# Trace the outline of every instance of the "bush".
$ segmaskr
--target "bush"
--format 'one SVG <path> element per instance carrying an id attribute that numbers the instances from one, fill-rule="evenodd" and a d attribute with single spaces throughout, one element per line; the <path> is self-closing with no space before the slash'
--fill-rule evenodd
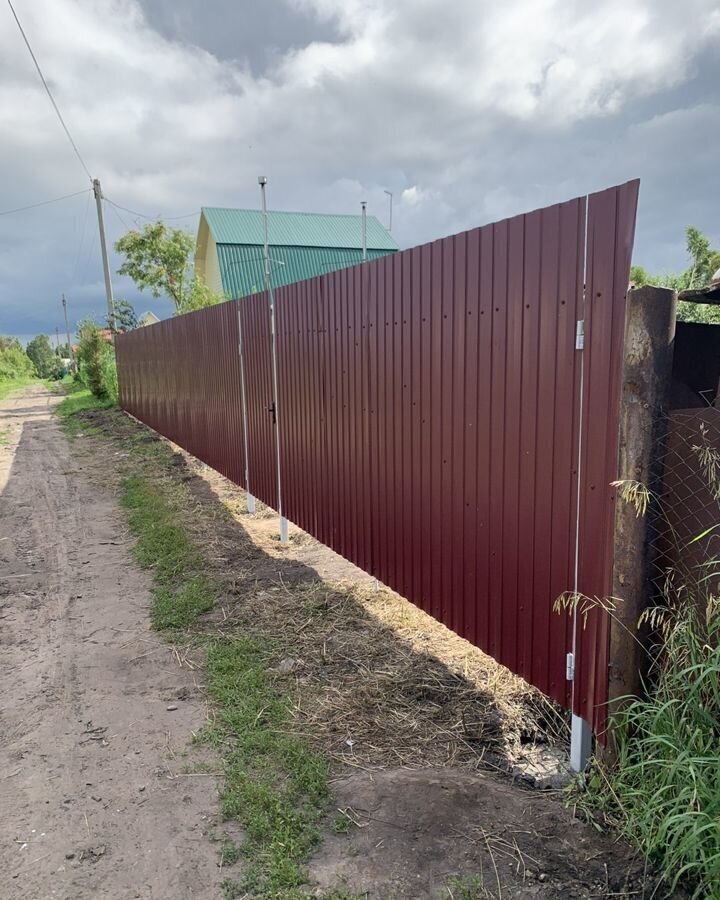
<path id="1" fill-rule="evenodd" d="M 117 402 L 118 391 L 117 376 L 113 347 L 106 337 L 106 332 L 101 330 L 92 320 L 84 320 L 78 328 L 78 347 L 77 351 L 78 379 L 99 399 Z"/>
<path id="2" fill-rule="evenodd" d="M 33 364 L 20 345 L 15 339 L 0 338 L 0 381 L 13 381 L 31 378 L 34 374 Z"/>

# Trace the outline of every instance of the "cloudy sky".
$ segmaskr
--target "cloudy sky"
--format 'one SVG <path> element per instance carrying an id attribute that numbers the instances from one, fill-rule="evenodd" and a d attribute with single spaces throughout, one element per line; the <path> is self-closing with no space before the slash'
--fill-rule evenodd
<path id="1" fill-rule="evenodd" d="M 292 210 L 357 212 L 361 198 L 385 222 L 389 190 L 395 194 L 393 233 L 403 247 L 640 176 L 642 180 L 635 260 L 657 271 L 684 266 L 683 227 L 695 223 L 720 244 L 720 2 L 714 0 L 319 0 L 13 0 L 18 13 L 87 166 L 113 202 L 147 216 L 177 217 L 173 223 L 194 231 L 200 205 L 257 206 L 257 174 L 268 174 L 270 206 Z M 25 336 L 62 326 L 61 293 L 67 294 L 73 321 L 105 309 L 95 213 L 86 176 L 57 121 L 5 2 L 0 5 L 0 212 L 79 191 L 87 193 L 37 209 L 0 216 L 0 332 Z M 164 316 L 172 311 L 169 302 L 137 294 L 131 283 L 115 275 L 115 294 Z M 145 219 L 111 206 L 105 215 L 111 241 Z"/>

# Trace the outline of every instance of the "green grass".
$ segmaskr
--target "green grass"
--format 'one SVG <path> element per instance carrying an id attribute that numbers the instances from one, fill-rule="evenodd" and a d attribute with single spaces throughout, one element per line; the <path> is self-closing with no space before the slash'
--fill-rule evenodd
<path id="1" fill-rule="evenodd" d="M 594 805 L 609 814 L 612 823 L 638 844 L 662 872 L 671 892 L 682 882 L 690 886 L 694 900 L 720 900 L 720 611 L 711 599 L 707 617 L 702 620 L 695 607 L 688 607 L 678 614 L 666 632 L 662 661 L 653 687 L 645 698 L 630 700 L 614 720 L 619 760 L 609 773 L 597 763 L 589 779 L 589 792 Z"/>
<path id="2" fill-rule="evenodd" d="M 241 885 L 243 891 L 272 900 L 289 900 L 307 896 L 300 890 L 308 878 L 303 864 L 320 839 L 318 827 L 326 808 L 328 796 L 328 776 L 325 762 L 300 739 L 287 733 L 291 727 L 289 700 L 275 686 L 267 673 L 274 656 L 269 642 L 257 637 L 240 636 L 233 639 L 212 641 L 208 649 L 208 689 L 216 704 L 217 712 L 215 723 L 200 737 L 225 746 L 225 780 L 221 793 L 221 808 L 225 817 L 234 819 L 243 827 L 246 837 L 242 850 L 247 866 Z"/>
<path id="3" fill-rule="evenodd" d="M 327 768 L 323 758 L 300 737 L 290 733 L 294 728 L 291 700 L 271 673 L 280 653 L 269 638 L 245 630 L 232 633 L 226 626 L 222 638 L 199 619 L 215 605 L 223 587 L 209 571 L 208 559 L 185 523 L 191 506 L 186 486 L 166 474 L 171 452 L 164 442 L 150 440 L 147 432 L 131 429 L 123 443 L 131 474 L 121 480 L 120 494 L 131 532 L 138 538 L 133 552 L 139 564 L 152 572 L 150 617 L 153 627 L 175 640 L 190 641 L 207 649 L 206 683 L 214 719 L 197 735 L 197 740 L 213 746 L 221 758 L 223 774 L 220 802 L 223 816 L 240 824 L 244 837 L 239 845 L 224 839 L 218 851 L 224 868 L 241 861 L 241 877 L 230 874 L 221 886 L 224 897 L 261 897 L 265 900 L 307 900 L 318 895 L 308 893 L 306 862 L 320 839 L 320 828 L 325 820 L 329 797 Z M 100 406 L 85 390 L 74 384 L 60 405 L 62 414 L 71 422 L 76 411 Z M 354 900 L 353 895 L 337 890 L 326 895 L 324 900 Z"/>
<path id="4" fill-rule="evenodd" d="M 7 380 L 0 380 L 0 401 L 13 392 L 37 381 L 37 379 L 30 377 L 26 378 Z"/>
<path id="5" fill-rule="evenodd" d="M 99 399 L 93 395 L 89 389 L 71 376 L 67 376 L 60 381 L 46 382 L 46 386 L 55 392 L 66 395 L 55 407 L 53 412 L 61 418 L 65 432 L 70 436 L 78 436 L 82 434 L 97 434 L 98 430 L 93 424 L 85 420 L 77 414 L 90 410 L 107 409 L 115 405 L 112 401 Z"/>
<path id="6" fill-rule="evenodd" d="M 327 772 L 324 761 L 301 740 L 287 733 L 292 727 L 289 699 L 276 687 L 268 672 L 274 660 L 273 646 L 265 639 L 244 634 L 223 640 L 207 636 L 207 688 L 215 708 L 215 721 L 201 732 L 198 738 L 216 747 L 223 756 L 224 781 L 220 796 L 223 817 L 239 822 L 246 837 L 241 847 L 223 846 L 220 852 L 225 865 L 241 854 L 246 868 L 241 881 L 227 880 L 222 887 L 226 896 L 258 895 L 269 900 L 298 900 L 307 896 L 302 889 L 308 877 L 303 864 L 320 838 L 318 827 L 326 808 L 328 795 Z M 121 482 L 121 501 L 128 511 L 130 530 L 138 537 L 134 552 L 139 563 L 154 572 L 150 616 L 154 628 L 178 633 L 192 625 L 215 604 L 220 588 L 206 572 L 206 559 L 182 523 L 183 487 L 168 482 L 133 474 Z M 135 452 L 145 452 L 138 444 Z"/>
<path id="7" fill-rule="evenodd" d="M 213 607 L 217 594 L 217 588 L 203 572 L 204 558 L 191 541 L 186 530 L 179 521 L 177 509 L 170 492 L 140 476 L 130 476 L 121 482 L 121 497 L 123 505 L 129 510 L 129 527 L 138 538 L 133 552 L 142 566 L 153 570 L 153 586 L 150 616 L 153 627 L 157 630 L 171 630 L 187 628 Z"/>

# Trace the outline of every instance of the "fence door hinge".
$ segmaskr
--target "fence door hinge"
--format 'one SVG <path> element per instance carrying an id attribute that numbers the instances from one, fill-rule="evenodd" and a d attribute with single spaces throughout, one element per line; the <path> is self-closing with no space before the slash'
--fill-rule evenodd
<path id="1" fill-rule="evenodd" d="M 576 325 L 576 333 L 575 350 L 584 350 L 584 320 L 577 320 Z"/>
<path id="2" fill-rule="evenodd" d="M 570 681 L 574 681 L 574 671 L 575 667 L 574 658 L 574 654 L 571 652 L 566 654 L 566 680 Z"/>

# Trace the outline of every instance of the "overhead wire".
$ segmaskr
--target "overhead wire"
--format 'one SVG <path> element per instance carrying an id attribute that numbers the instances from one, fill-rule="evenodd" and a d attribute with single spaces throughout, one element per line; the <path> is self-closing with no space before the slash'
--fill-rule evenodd
<path id="1" fill-rule="evenodd" d="M 130 209 L 115 202 L 109 198 L 105 197 L 106 200 L 110 205 L 131 215 L 150 220 L 160 218 L 159 214 L 157 215 L 149 215 Z M 197 211 L 186 214 L 173 216 L 166 216 L 162 217 L 164 220 L 169 221 L 193 217 L 198 215 Z"/>
<path id="2" fill-rule="evenodd" d="M 39 76 L 61 124 L 72 147 L 77 157 L 88 177 L 92 182 L 92 176 L 73 138 L 51 91 L 25 32 L 16 12 L 11 0 L 7 0 L 10 9 L 29 52 Z"/>
<path id="3" fill-rule="evenodd" d="M 81 232 L 80 239 L 73 269 L 72 282 L 73 286 L 75 283 L 75 279 L 78 271 L 78 267 L 84 242 L 90 204 L 91 191 L 88 191 L 88 195 L 85 210 Z"/>
<path id="4" fill-rule="evenodd" d="M 14 213 L 20 212 L 40 207 L 71 198 L 87 193 L 91 193 L 90 189 L 87 188 L 80 191 L 36 203 L 23 206 L 17 208 L 0 211 L 0 216 L 8 215 Z"/>

